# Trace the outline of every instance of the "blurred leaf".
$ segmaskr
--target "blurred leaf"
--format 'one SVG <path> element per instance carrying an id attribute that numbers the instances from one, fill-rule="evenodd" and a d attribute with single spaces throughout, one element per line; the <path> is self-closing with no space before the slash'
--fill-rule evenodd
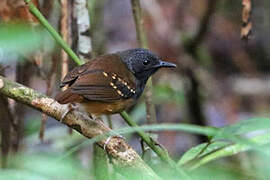
<path id="1" fill-rule="evenodd" d="M 205 149 L 207 143 L 202 144 L 198 146 L 194 147 L 188 151 L 183 155 L 178 163 L 180 166 L 190 161 L 196 161 L 205 163 L 211 160 L 230 155 L 250 149 L 252 147 L 258 150 L 258 145 L 264 144 L 270 142 L 270 139 L 268 142 L 267 139 L 268 135 L 262 135 L 262 137 L 259 136 L 254 139 L 250 139 L 253 141 L 246 141 L 240 138 L 236 139 L 232 136 L 241 135 L 248 134 L 246 133 L 253 134 L 258 130 L 263 131 L 261 130 L 269 129 L 270 125 L 270 119 L 264 118 L 255 118 L 243 121 L 242 121 L 233 125 L 228 126 L 221 128 L 218 133 L 214 136 L 213 140 L 223 139 L 226 140 L 233 140 L 239 144 L 229 145 L 229 142 L 217 141 L 211 144 Z M 202 159 L 200 160 L 197 159 L 202 157 Z M 230 138 L 230 136 L 233 137 L 234 138 Z M 258 133 L 262 134 L 263 132 Z"/>
<path id="2" fill-rule="evenodd" d="M 56 162 L 57 156 L 42 154 L 44 155 L 33 155 L 21 154 L 17 156 L 10 162 L 12 162 L 11 166 L 15 169 L 19 169 L 31 171 L 34 174 L 40 174 L 50 178 L 51 179 L 87 179 L 88 175 L 87 171 L 84 171 L 80 164 L 78 160 L 69 158 L 67 158 L 61 162 L 57 161 Z"/>
<path id="3" fill-rule="evenodd" d="M 191 178 L 193 180 L 207 180 L 212 179 L 225 180 L 229 180 L 250 179 L 254 179 L 254 177 L 252 178 L 244 174 L 243 173 L 243 172 L 230 166 L 226 166 L 218 164 L 219 165 L 210 165 L 202 167 L 201 168 L 194 171 L 193 170 L 191 174 L 190 172 Z"/>
<path id="4" fill-rule="evenodd" d="M 270 129 L 270 119 L 268 118 L 251 118 L 253 119 L 244 120 L 232 125 L 226 126 L 220 129 L 220 132 L 213 138 L 216 139 L 220 139 L 224 138 L 226 139 L 228 135 L 242 135 L 246 134 L 247 136 L 248 132 L 251 136 L 250 132 L 255 133 L 255 131 L 262 130 Z"/>
<path id="5" fill-rule="evenodd" d="M 219 141 L 215 142 L 210 143 L 212 144 L 204 143 L 199 145 L 192 148 L 185 153 L 181 158 L 178 163 L 179 166 L 183 165 L 187 163 L 192 160 L 194 160 L 206 154 L 210 153 L 226 146 L 230 144 L 229 142 Z"/>
<path id="6" fill-rule="evenodd" d="M 204 153 L 204 155 L 202 155 L 195 161 L 194 162 L 190 169 L 192 170 L 197 168 L 203 165 L 204 164 L 217 159 L 228 156 L 231 156 L 244 151 L 250 150 L 251 148 L 249 145 L 245 144 L 236 144 L 230 145 L 222 144 L 222 143 L 217 145 L 216 149 L 211 149 L 211 147 L 208 151 L 207 149 L 208 153 Z M 260 146 L 263 145 L 270 143 L 270 133 L 268 133 L 249 139 L 253 142 L 260 147 L 262 151 L 266 149 Z M 203 144 L 194 148 L 186 153 L 182 158 L 179 163 L 179 165 L 183 165 L 183 163 L 187 162 L 188 158 L 190 162 L 190 158 L 186 156 L 194 157 L 194 151 L 195 153 L 202 149 Z"/>
<path id="7" fill-rule="evenodd" d="M 28 136 L 39 132 L 40 128 L 41 120 L 41 116 L 39 115 L 35 115 L 33 116 L 32 116 L 25 121 L 26 125 L 25 123 L 24 129 L 25 127 L 24 132 L 25 136 Z"/>
<path id="8" fill-rule="evenodd" d="M 14 24 L 16 23 L 5 24 L 1 23 L 3 24 L 0 24 L 0 62 L 7 62 L 7 60 L 17 60 L 17 55 L 22 55 L 26 56 L 38 50 L 43 43 L 45 39 L 45 37 L 48 37 L 44 29 L 36 27 L 33 27 L 29 25 L 25 24 Z"/>
<path id="9" fill-rule="evenodd" d="M 45 175 L 40 174 L 32 172 L 33 171 L 23 170 L 14 170 L 6 169 L 2 169 L 0 172 L 0 179 L 17 180 L 50 180 L 50 178 Z"/>

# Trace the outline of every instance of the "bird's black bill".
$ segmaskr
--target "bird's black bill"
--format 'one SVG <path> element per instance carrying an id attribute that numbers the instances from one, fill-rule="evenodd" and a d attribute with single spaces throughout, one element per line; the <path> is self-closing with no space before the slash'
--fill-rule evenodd
<path id="1" fill-rule="evenodd" d="M 155 64 L 155 68 L 159 68 L 163 67 L 168 68 L 175 68 L 178 66 L 174 64 L 169 62 L 164 61 L 160 61 L 160 63 L 156 65 Z"/>

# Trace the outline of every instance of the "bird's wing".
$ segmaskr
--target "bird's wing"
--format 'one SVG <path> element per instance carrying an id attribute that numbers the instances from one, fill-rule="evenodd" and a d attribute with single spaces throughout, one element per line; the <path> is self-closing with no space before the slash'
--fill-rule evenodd
<path id="1" fill-rule="evenodd" d="M 98 101 L 111 102 L 122 99 L 126 99 L 132 97 L 135 93 L 135 78 L 131 72 L 127 68 L 125 64 L 121 61 L 117 55 L 112 54 L 108 55 L 102 56 L 93 60 L 87 65 L 81 68 L 76 68 L 68 74 L 62 83 L 69 84 L 70 86 L 69 88 L 71 93 L 82 96 L 85 99 L 94 101 Z"/>
<path id="2" fill-rule="evenodd" d="M 75 67 L 74 69 L 67 73 L 63 80 L 61 82 L 60 86 L 61 88 L 67 85 L 70 86 L 71 86 L 82 73 L 86 71 L 88 66 L 90 66 L 91 62 L 91 61 L 88 62 L 80 66 Z"/>

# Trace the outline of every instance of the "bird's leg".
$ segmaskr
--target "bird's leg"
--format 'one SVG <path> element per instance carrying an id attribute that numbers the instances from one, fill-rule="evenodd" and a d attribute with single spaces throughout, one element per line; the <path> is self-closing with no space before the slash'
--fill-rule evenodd
<path id="1" fill-rule="evenodd" d="M 110 134 L 111 134 L 106 140 L 103 146 L 103 149 L 106 150 L 106 147 L 112 138 L 115 137 L 120 138 L 125 140 L 125 137 L 117 133 L 112 130 L 111 130 Z M 101 118 L 99 117 L 98 117 L 94 120 L 102 121 L 103 122 Z"/>
<path id="2" fill-rule="evenodd" d="M 63 113 L 61 117 L 60 122 L 62 122 L 64 118 L 65 118 L 68 113 L 74 110 L 78 109 L 79 106 L 77 104 L 69 103 L 68 106 L 67 110 Z"/>
<path id="3" fill-rule="evenodd" d="M 141 137 L 140 142 L 142 150 L 142 157 L 144 160 L 144 157 L 147 151 L 150 150 L 149 146 L 145 145 L 145 143 Z"/>
<path id="4" fill-rule="evenodd" d="M 103 149 L 106 150 L 106 147 L 110 141 L 113 137 L 114 136 L 109 136 L 106 140 L 103 146 Z"/>
<path id="5" fill-rule="evenodd" d="M 103 149 L 106 150 L 106 147 L 112 138 L 116 137 L 118 138 L 125 139 L 124 137 L 116 133 L 112 130 L 111 129 L 110 134 L 107 138 L 103 146 Z M 102 122 L 103 124 L 103 121 L 101 117 L 99 116 L 94 115 L 96 114 L 92 114 L 91 117 L 94 121 L 98 122 Z"/>

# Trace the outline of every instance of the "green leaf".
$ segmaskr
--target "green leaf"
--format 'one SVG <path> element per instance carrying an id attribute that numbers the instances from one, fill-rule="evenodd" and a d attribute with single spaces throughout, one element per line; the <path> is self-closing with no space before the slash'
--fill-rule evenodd
<path id="1" fill-rule="evenodd" d="M 220 139 L 224 138 L 226 139 L 228 135 L 242 135 L 253 132 L 253 133 L 258 130 L 263 130 L 270 129 L 270 119 L 268 118 L 251 118 L 253 119 L 244 120 L 232 125 L 227 126 L 220 129 L 220 132 L 213 138 L 216 139 Z"/>
<path id="2" fill-rule="evenodd" d="M 225 145 L 224 147 L 218 148 L 220 149 L 210 151 L 204 155 L 201 155 L 199 159 L 190 167 L 190 170 L 193 170 L 209 162 L 220 158 L 234 155 L 241 152 L 246 151 L 251 149 L 251 146 L 250 146 L 246 144 L 234 144 L 232 145 Z M 270 143 L 270 133 L 266 133 L 266 134 L 261 135 L 251 138 L 250 141 L 254 142 L 258 146 L 266 145 L 266 144 Z M 183 163 L 187 162 L 186 159 L 188 159 L 189 158 L 185 157 L 184 160 L 180 160 L 179 165 L 183 165 Z M 195 147 L 196 150 L 203 148 L 201 146 L 203 145 L 199 145 L 199 146 Z M 187 156 L 188 154 L 192 154 L 192 152 L 187 152 L 184 156 Z M 263 151 L 269 151 L 267 150 L 266 150 L 262 147 L 259 148 Z"/>
<path id="3" fill-rule="evenodd" d="M 213 179 L 222 180 L 230 180 L 249 179 L 254 179 L 254 177 L 252 178 L 248 176 L 242 172 L 232 167 L 221 165 L 217 165 L 213 164 L 215 165 L 211 165 L 200 167 L 202 168 L 197 169 L 191 173 L 190 172 L 191 178 L 193 180 L 209 180 Z"/>
<path id="4" fill-rule="evenodd" d="M 84 171 L 79 162 L 79 161 L 73 158 L 67 158 L 61 162 L 57 161 L 56 160 L 57 156 L 53 155 L 46 154 L 40 155 L 35 155 L 21 154 L 17 156 L 11 161 L 12 163 L 10 167 L 14 167 L 12 168 L 17 169 L 27 170 L 32 172 L 35 174 L 39 174 L 43 175 L 52 179 L 86 179 L 88 175 L 87 171 Z"/>
<path id="5" fill-rule="evenodd" d="M 264 118 L 253 118 L 248 120 L 242 121 L 233 125 L 227 126 L 219 129 L 218 133 L 213 138 L 214 142 L 207 146 L 207 142 L 198 146 L 194 147 L 185 153 L 181 158 L 178 163 L 179 166 L 183 165 L 189 162 L 195 161 L 204 162 L 208 162 L 207 157 L 214 158 L 232 155 L 235 153 L 241 152 L 248 149 L 253 148 L 260 151 L 262 150 L 257 146 L 262 143 L 260 137 L 257 141 L 250 141 L 254 139 L 247 139 L 247 140 L 237 136 L 241 135 L 245 135 L 253 133 L 259 130 L 269 129 L 270 125 L 270 119 Z M 234 141 L 232 142 L 238 143 L 233 145 L 229 142 L 221 141 L 216 141 L 221 139 L 228 140 Z M 197 160 L 201 158 L 203 160 Z"/>
<path id="6" fill-rule="evenodd" d="M 218 142 L 213 142 L 209 144 L 208 143 L 204 143 L 194 147 L 187 151 L 181 158 L 178 163 L 179 166 L 181 166 L 193 160 L 195 160 L 202 156 L 206 155 L 207 154 L 215 151 L 219 149 L 223 148 L 231 143 L 223 141 L 216 141 Z"/>

